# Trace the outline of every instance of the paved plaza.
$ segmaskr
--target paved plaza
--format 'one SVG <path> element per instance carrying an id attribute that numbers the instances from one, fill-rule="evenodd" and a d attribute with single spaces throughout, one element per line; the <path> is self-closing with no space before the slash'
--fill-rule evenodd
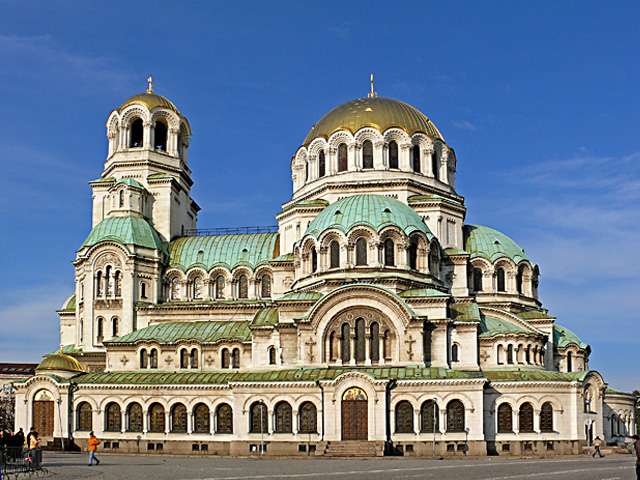
<path id="1" fill-rule="evenodd" d="M 88 454 L 45 454 L 44 463 L 49 473 L 43 477 L 68 480 L 91 479 L 127 480 L 266 480 L 284 479 L 323 480 L 329 479 L 354 480 L 400 480 L 404 479 L 473 480 L 549 479 L 612 480 L 635 480 L 634 457 L 626 455 L 611 455 L 599 460 L 588 457 L 574 457 L 543 459 L 488 458 L 471 459 L 441 460 L 400 458 L 360 459 L 297 459 L 150 456 L 98 454 L 102 464 L 92 467 L 87 466 Z"/>

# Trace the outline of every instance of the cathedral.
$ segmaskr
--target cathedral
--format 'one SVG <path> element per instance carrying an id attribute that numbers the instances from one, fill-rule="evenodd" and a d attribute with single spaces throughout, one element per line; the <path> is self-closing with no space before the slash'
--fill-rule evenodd
<path id="1" fill-rule="evenodd" d="M 610 389 L 601 374 L 589 368 L 590 346 L 556 320 L 537 295 L 541 268 L 513 239 L 495 229 L 465 223 L 465 198 L 456 192 L 457 154 L 430 119 L 411 105 L 375 94 L 339 105 L 316 121 L 291 158 L 293 193 L 275 216 L 277 227 L 198 230 L 199 204 L 191 197 L 192 177 L 187 156 L 192 134 L 190 123 L 170 100 L 154 92 L 151 80 L 147 91 L 133 96 L 110 113 L 106 125 L 109 150 L 100 177 L 92 181 L 92 227 L 75 255 L 75 291 L 59 309 L 61 349 L 44 356 L 33 377 L 16 382 L 16 425 L 33 426 L 50 445 L 84 445 L 93 430 L 107 452 L 233 455 L 506 455 L 579 453 L 596 435 L 617 444 L 635 433 L 634 396 Z"/>

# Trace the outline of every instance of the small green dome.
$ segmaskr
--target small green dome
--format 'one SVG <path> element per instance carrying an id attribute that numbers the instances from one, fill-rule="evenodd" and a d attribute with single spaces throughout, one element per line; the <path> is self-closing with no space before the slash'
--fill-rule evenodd
<path id="1" fill-rule="evenodd" d="M 126 186 L 137 188 L 142 190 L 146 190 L 145 187 L 136 180 L 132 178 L 122 178 L 115 182 L 114 186 L 121 184 L 128 185 Z"/>
<path id="2" fill-rule="evenodd" d="M 356 226 L 369 226 L 377 232 L 388 226 L 395 226 L 399 228 L 408 236 L 416 231 L 424 233 L 430 241 L 433 237 L 432 233 L 419 215 L 407 205 L 395 199 L 381 195 L 361 194 L 347 197 L 328 206 L 309 224 L 305 235 L 311 235 L 317 238 L 327 229 L 336 228 L 346 233 Z"/>
<path id="3" fill-rule="evenodd" d="M 167 253 L 165 245 L 156 231 L 144 220 L 138 217 L 132 216 L 124 217 L 111 217 L 107 218 L 95 226 L 80 248 L 89 247 L 103 241 L 114 241 L 124 245 L 133 245 L 153 249 L 157 249 Z"/>
<path id="4" fill-rule="evenodd" d="M 39 371 L 53 370 L 75 372 L 83 372 L 85 371 L 81 364 L 74 358 L 68 355 L 60 353 L 58 354 L 49 355 L 37 366 L 36 370 Z"/>
<path id="5" fill-rule="evenodd" d="M 470 252 L 470 258 L 483 257 L 493 262 L 502 257 L 508 257 L 517 264 L 523 260 L 529 261 L 522 248 L 511 239 L 502 233 L 487 227 L 472 225 L 464 225 L 465 251 Z"/>
<path id="6" fill-rule="evenodd" d="M 570 330 L 557 324 L 553 324 L 553 342 L 555 347 L 565 347 L 571 344 L 575 344 L 581 349 L 586 349 L 590 346 L 582 342 L 578 336 Z"/>

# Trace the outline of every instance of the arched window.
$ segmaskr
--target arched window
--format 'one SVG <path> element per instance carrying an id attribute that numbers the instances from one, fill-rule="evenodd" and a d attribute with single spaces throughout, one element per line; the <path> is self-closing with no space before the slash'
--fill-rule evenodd
<path id="1" fill-rule="evenodd" d="M 240 366 L 240 351 L 238 348 L 234 348 L 232 352 L 232 368 L 239 368 Z"/>
<path id="2" fill-rule="evenodd" d="M 180 368 L 188 368 L 189 358 L 187 350 L 183 348 L 183 349 L 180 350 Z"/>
<path id="3" fill-rule="evenodd" d="M 416 242 L 411 242 L 411 243 L 408 250 L 408 258 L 409 268 L 413 270 L 417 269 L 418 246 Z"/>
<path id="4" fill-rule="evenodd" d="M 367 243 L 365 238 L 359 238 L 356 242 L 355 248 L 356 258 L 356 266 L 367 266 Z"/>
<path id="5" fill-rule="evenodd" d="M 275 415 L 275 433 L 292 433 L 292 409 L 289 403 L 283 401 L 277 404 L 274 411 Z"/>
<path id="6" fill-rule="evenodd" d="M 376 321 L 370 324 L 370 359 L 373 364 L 378 363 L 380 359 L 379 357 L 380 351 L 380 338 L 379 325 Z"/>
<path id="7" fill-rule="evenodd" d="M 423 360 L 426 365 L 429 365 L 432 360 L 432 343 L 433 331 L 435 330 L 435 326 L 431 323 L 426 320 L 423 324 Z"/>
<path id="8" fill-rule="evenodd" d="M 532 346 L 528 345 L 525 351 L 525 361 L 527 364 L 531 364 L 531 347 Z"/>
<path id="9" fill-rule="evenodd" d="M 368 140 L 363 143 L 363 169 L 373 169 L 373 145 L 371 141 Z"/>
<path id="10" fill-rule="evenodd" d="M 112 337 L 116 337 L 118 336 L 119 328 L 119 320 L 117 317 L 113 317 L 112 320 Z"/>
<path id="11" fill-rule="evenodd" d="M 302 403 L 299 409 L 299 433 L 317 433 L 317 409 L 315 405 L 311 402 L 307 401 L 307 402 Z"/>
<path id="12" fill-rule="evenodd" d="M 107 266 L 105 270 L 105 279 L 104 277 L 105 285 L 105 294 L 107 297 L 111 296 L 112 292 L 111 266 Z"/>
<path id="13" fill-rule="evenodd" d="M 248 298 L 248 279 L 246 275 L 241 275 L 238 279 L 238 298 Z"/>
<path id="14" fill-rule="evenodd" d="M 175 278 L 171 280 L 170 289 L 170 299 L 173 300 L 179 300 L 180 298 L 180 284 L 179 279 Z"/>
<path id="15" fill-rule="evenodd" d="M 459 347 L 457 344 L 453 344 L 452 346 L 451 353 L 451 358 L 452 362 L 459 362 Z"/>
<path id="16" fill-rule="evenodd" d="M 114 275 L 114 291 L 115 297 L 120 297 L 121 295 L 121 282 L 122 278 L 121 271 L 117 270 Z"/>
<path id="17" fill-rule="evenodd" d="M 268 433 L 268 414 L 267 409 L 265 404 L 260 402 L 256 402 L 251 405 L 250 411 L 250 433 Z"/>
<path id="18" fill-rule="evenodd" d="M 355 358 L 357 362 L 364 362 L 365 358 L 365 321 L 361 318 L 357 318 L 355 324 L 355 335 L 356 333 L 355 344 L 356 349 L 355 352 Z"/>
<path id="19" fill-rule="evenodd" d="M 421 169 L 421 154 L 419 145 L 414 145 L 413 148 L 413 171 L 419 173 L 420 173 Z"/>
<path id="20" fill-rule="evenodd" d="M 157 369 L 158 367 L 158 354 L 157 349 L 153 348 L 154 349 L 151 349 L 149 358 L 150 362 L 150 368 L 153 369 Z"/>
<path id="21" fill-rule="evenodd" d="M 317 253 L 315 248 L 314 246 L 311 250 L 311 272 L 314 273 L 317 271 L 318 264 L 317 261 Z"/>
<path id="22" fill-rule="evenodd" d="M 187 414 L 186 407 L 182 403 L 178 403 L 172 407 L 171 412 L 171 432 L 176 433 L 187 433 Z"/>
<path id="23" fill-rule="evenodd" d="M 567 355 L 567 372 L 572 372 L 572 352 L 568 352 Z"/>
<path id="24" fill-rule="evenodd" d="M 142 349 L 140 352 L 140 369 L 144 369 L 148 368 L 148 353 L 146 349 Z"/>
<path id="25" fill-rule="evenodd" d="M 326 172 L 326 163 L 324 150 L 319 151 L 318 160 L 318 177 L 322 177 L 325 176 Z"/>
<path id="26" fill-rule="evenodd" d="M 305 178 L 305 182 L 307 182 L 309 178 L 309 163 L 307 162 L 304 163 Z"/>
<path id="27" fill-rule="evenodd" d="M 479 268 L 474 268 L 473 271 L 473 288 L 475 292 L 481 292 L 483 289 L 482 283 L 483 277 L 483 273 L 481 269 Z"/>
<path id="28" fill-rule="evenodd" d="M 461 401 L 457 400 L 453 400 L 448 403 L 446 412 L 447 416 L 447 432 L 465 432 L 465 413 L 464 406 Z"/>
<path id="29" fill-rule="evenodd" d="M 97 338 L 98 342 L 101 342 L 104 336 L 104 320 L 102 317 L 98 317 L 97 320 Z"/>
<path id="30" fill-rule="evenodd" d="M 523 293 L 523 272 L 522 268 L 519 268 L 516 275 L 516 288 L 518 293 L 521 294 Z"/>
<path id="31" fill-rule="evenodd" d="M 275 347 L 269 347 L 268 352 L 268 359 L 269 365 L 275 365 L 276 363 L 276 351 Z"/>
<path id="32" fill-rule="evenodd" d="M 194 349 L 191 350 L 190 357 L 190 364 L 191 368 L 198 368 L 199 364 L 198 359 L 198 350 L 194 348 Z"/>
<path id="33" fill-rule="evenodd" d="M 141 405 L 137 403 L 133 403 L 128 406 L 127 411 L 127 431 L 132 432 L 143 432 L 143 413 Z"/>
<path id="34" fill-rule="evenodd" d="M 509 364 L 513 364 L 514 362 L 514 349 L 513 345 L 508 345 L 507 350 L 507 363 Z"/>
<path id="35" fill-rule="evenodd" d="M 218 299 L 224 299 L 225 280 L 223 276 L 219 275 L 216 279 L 216 283 L 215 298 Z"/>
<path id="36" fill-rule="evenodd" d="M 120 432 L 122 427 L 121 418 L 121 412 L 120 405 L 114 402 L 108 404 L 105 410 L 105 431 L 112 432 Z"/>
<path id="37" fill-rule="evenodd" d="M 202 300 L 203 298 L 203 281 L 201 277 L 200 276 L 196 276 L 193 281 L 193 299 L 196 300 Z"/>
<path id="38" fill-rule="evenodd" d="M 142 147 L 143 143 L 143 131 L 144 133 L 143 125 L 143 121 L 138 118 L 133 121 L 131 125 L 130 136 L 130 140 L 129 147 Z"/>
<path id="39" fill-rule="evenodd" d="M 147 286 L 145 282 L 141 282 L 140 286 L 141 290 L 141 297 L 142 299 L 146 299 L 147 297 L 147 291 L 146 293 Z"/>
<path id="40" fill-rule="evenodd" d="M 428 433 L 439 432 L 439 421 L 438 408 L 437 403 L 432 400 L 427 400 L 422 404 L 420 413 L 421 421 L 421 433 Z"/>
<path id="41" fill-rule="evenodd" d="M 329 251 L 330 249 L 330 268 L 340 268 L 340 247 L 338 241 L 335 240 L 330 243 Z"/>
<path id="42" fill-rule="evenodd" d="M 271 278 L 268 274 L 264 274 L 261 278 L 261 297 L 263 298 L 267 298 L 271 297 Z"/>
<path id="43" fill-rule="evenodd" d="M 350 344 L 351 344 L 350 331 L 350 327 L 348 323 L 343 323 L 341 330 L 341 357 L 343 365 L 347 365 L 350 361 L 351 357 Z"/>
<path id="44" fill-rule="evenodd" d="M 503 268 L 498 268 L 496 273 L 497 277 L 497 291 L 502 292 L 506 291 L 505 282 L 505 272 Z"/>
<path id="45" fill-rule="evenodd" d="M 335 332 L 331 332 L 329 336 L 329 360 L 333 362 L 337 360 L 338 353 L 339 349 L 338 342 L 338 336 Z"/>
<path id="46" fill-rule="evenodd" d="M 103 287 L 102 272 L 98 271 L 96 275 L 96 296 L 99 297 L 103 295 Z"/>
<path id="47" fill-rule="evenodd" d="M 392 360 L 391 359 L 391 334 L 389 330 L 385 330 L 382 341 L 383 341 L 383 355 L 385 362 Z"/>
<path id="48" fill-rule="evenodd" d="M 395 246 L 393 240 L 387 238 L 384 242 L 384 262 L 385 266 L 395 266 Z"/>
<path id="49" fill-rule="evenodd" d="M 439 275 L 439 254 L 437 245 L 432 245 L 431 249 L 429 253 L 429 267 L 431 275 L 437 278 Z"/>
<path id="50" fill-rule="evenodd" d="M 223 348 L 221 352 L 221 368 L 226 369 L 230 368 L 230 354 L 228 349 L 227 348 Z"/>
<path id="51" fill-rule="evenodd" d="M 438 155 L 436 151 L 434 151 L 431 156 L 432 166 L 432 171 L 435 179 L 438 180 L 439 178 L 439 162 Z"/>
<path id="52" fill-rule="evenodd" d="M 220 433 L 229 434 L 233 433 L 233 412 L 231 407 L 227 404 L 222 404 L 217 407 L 216 412 L 216 433 Z"/>
<path id="53" fill-rule="evenodd" d="M 91 405 L 87 402 L 83 402 L 78 405 L 77 410 L 77 430 L 88 431 L 92 431 L 92 412 Z"/>
<path id="54" fill-rule="evenodd" d="M 412 405 L 407 401 L 401 401 L 396 405 L 395 414 L 395 428 L 396 433 L 414 433 L 414 414 Z"/>
<path id="55" fill-rule="evenodd" d="M 347 170 L 347 148 L 346 144 L 342 143 L 338 146 L 338 172 L 348 171 Z"/>
<path id="56" fill-rule="evenodd" d="M 166 151 L 167 149 L 167 126 L 163 122 L 157 121 L 155 124 L 155 148 L 159 150 Z"/>
<path id="57" fill-rule="evenodd" d="M 396 141 L 391 141 L 389 144 L 389 168 L 392 169 L 398 169 L 399 167 L 398 145 Z"/>
<path id="58" fill-rule="evenodd" d="M 498 408 L 498 433 L 509 433 L 513 432 L 513 414 L 511 405 L 507 403 L 502 403 Z"/>
<path id="59" fill-rule="evenodd" d="M 124 206 L 125 193 L 124 190 L 120 190 L 119 195 L 119 208 L 123 208 Z"/>
<path id="60" fill-rule="evenodd" d="M 148 418 L 149 432 L 165 432 L 165 413 L 164 408 L 160 403 L 155 403 L 151 405 L 148 411 Z"/>
<path id="61" fill-rule="evenodd" d="M 529 403 L 525 403 L 520 406 L 519 413 L 519 432 L 534 432 L 534 427 L 533 423 L 534 419 L 534 413 L 533 406 Z"/>
<path id="62" fill-rule="evenodd" d="M 502 345 L 498 345 L 497 348 L 497 357 L 496 355 L 498 365 L 502 365 L 504 362 L 504 346 Z"/>
<path id="63" fill-rule="evenodd" d="M 210 433 L 210 417 L 209 408 L 207 405 L 200 403 L 194 408 L 193 413 L 193 429 L 194 433 Z"/>

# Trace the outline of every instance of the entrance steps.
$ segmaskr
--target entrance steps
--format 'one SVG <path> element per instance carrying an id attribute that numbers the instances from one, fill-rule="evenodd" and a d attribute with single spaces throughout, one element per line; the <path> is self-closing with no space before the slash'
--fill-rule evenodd
<path id="1" fill-rule="evenodd" d="M 379 457 L 384 456 L 384 451 L 385 441 L 327 441 L 319 444 L 315 455 L 322 455 L 330 457 Z"/>

